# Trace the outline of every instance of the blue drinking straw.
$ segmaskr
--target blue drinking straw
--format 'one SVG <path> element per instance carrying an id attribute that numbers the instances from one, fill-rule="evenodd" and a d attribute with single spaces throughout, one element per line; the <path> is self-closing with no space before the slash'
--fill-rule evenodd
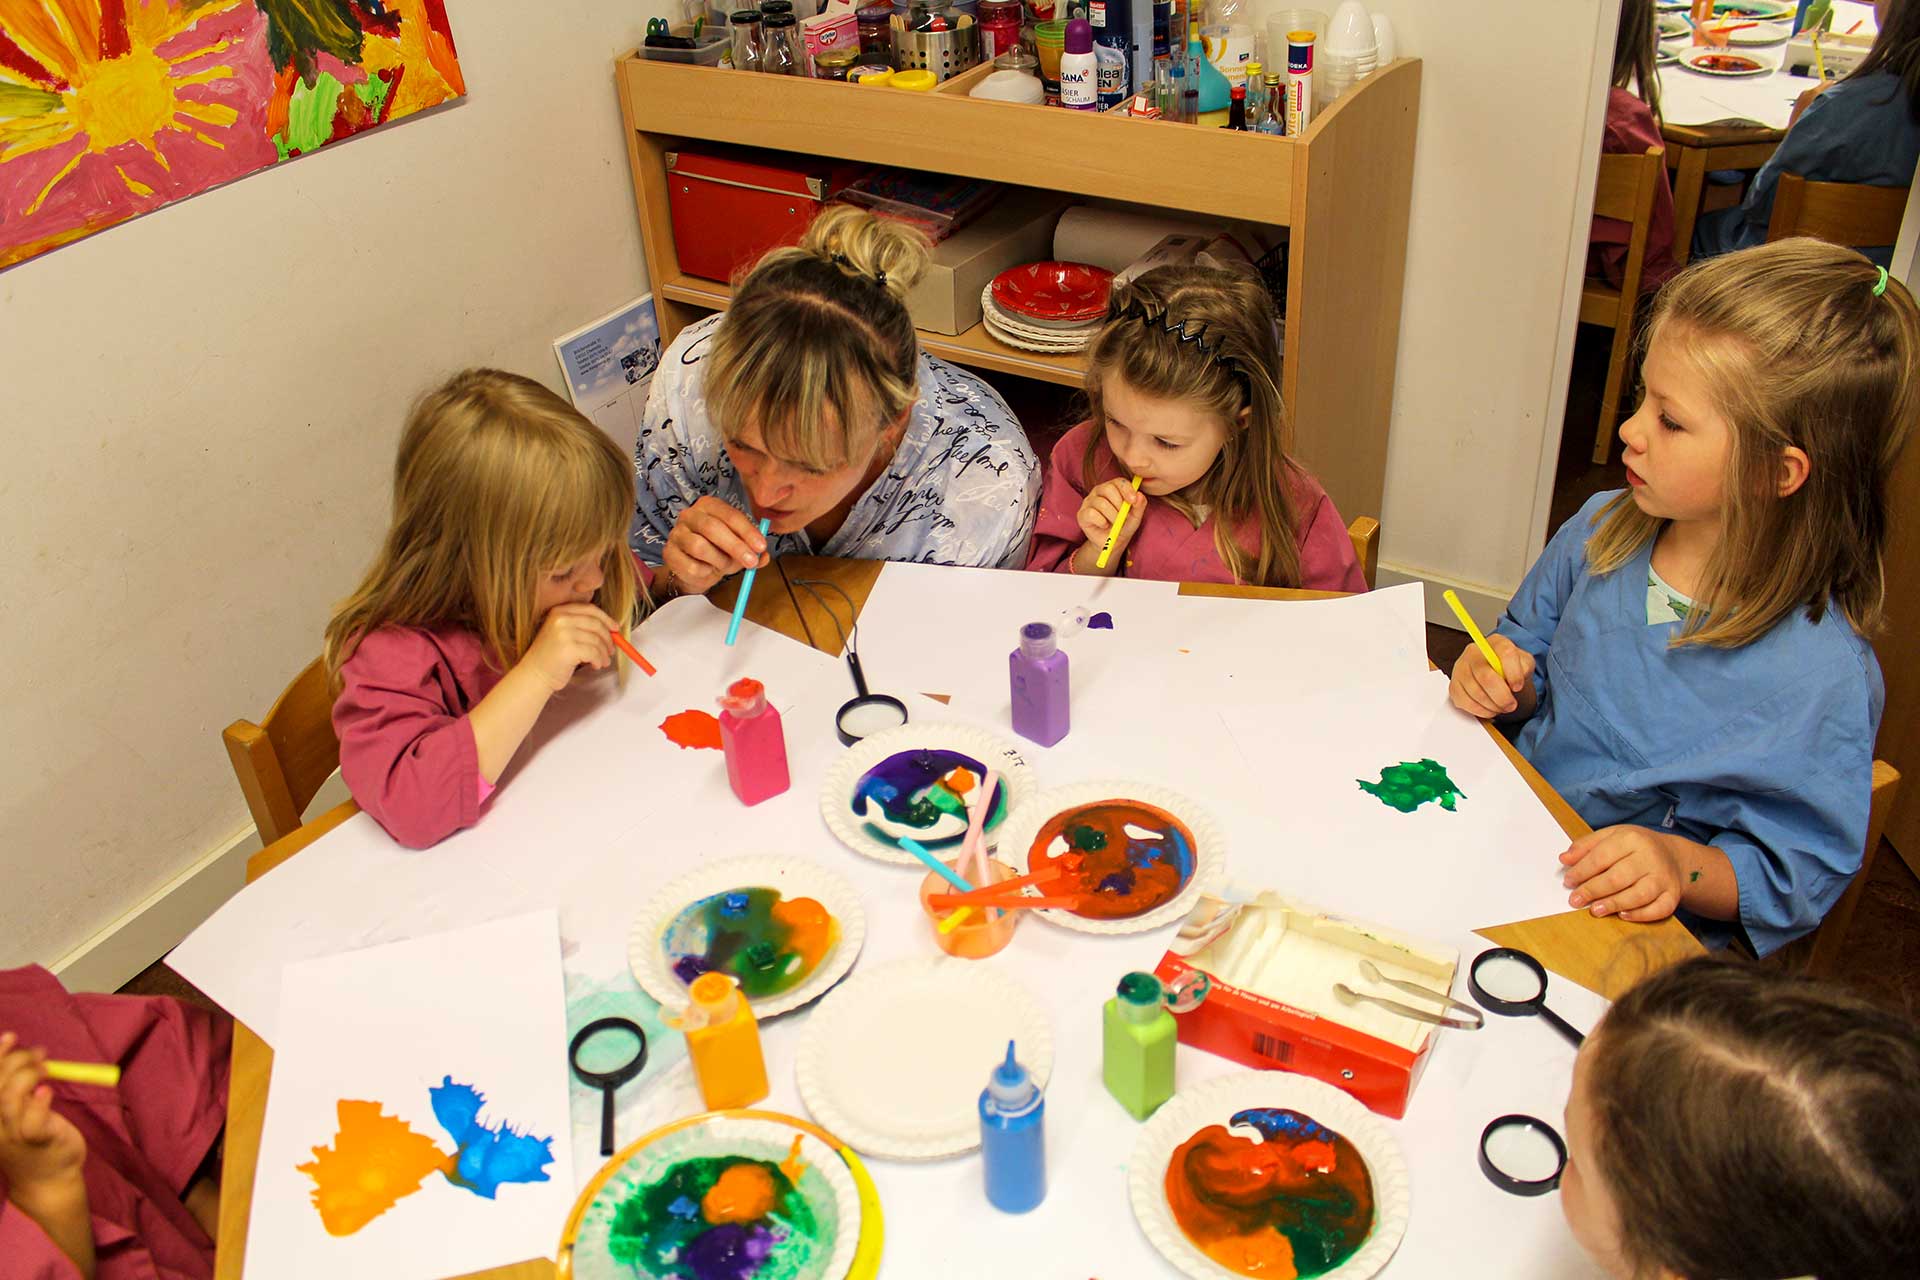
<path id="1" fill-rule="evenodd" d="M 920 860 L 932 871 L 936 873 L 961 892 L 965 893 L 973 891 L 973 885 L 949 868 L 918 842 L 908 837 L 898 837 L 899 846 Z"/>
<path id="2" fill-rule="evenodd" d="M 757 572 L 756 568 L 749 568 L 745 572 L 725 639 L 725 644 L 731 646 L 735 644 L 742 619 L 748 604 L 749 597 Z M 770 518 L 763 518 L 759 523 L 759 531 L 763 539 L 767 536 L 770 524 Z"/>

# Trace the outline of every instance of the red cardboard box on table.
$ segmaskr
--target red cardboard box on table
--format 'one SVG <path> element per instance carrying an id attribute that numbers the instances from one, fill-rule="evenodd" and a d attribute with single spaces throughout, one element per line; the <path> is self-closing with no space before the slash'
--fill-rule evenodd
<path id="1" fill-rule="evenodd" d="M 1289 1070 L 1313 1077 L 1350 1093 L 1375 1112 L 1396 1119 L 1404 1116 L 1411 1092 L 1431 1053 L 1436 1028 L 1428 1027 L 1411 1049 L 1286 1000 L 1284 991 L 1260 992 L 1223 979 L 1216 947 L 1236 928 L 1274 926 L 1308 939 L 1329 955 L 1351 954 L 1351 978 L 1343 970 L 1338 977 L 1357 989 L 1369 989 L 1358 977 L 1358 959 L 1367 957 L 1384 968 L 1441 991 L 1450 991 L 1458 953 L 1408 940 L 1381 929 L 1318 912 L 1274 894 L 1262 894 L 1250 904 L 1232 904 L 1204 895 L 1154 972 L 1174 991 L 1194 982 L 1193 972 L 1205 972 L 1210 985 L 1199 1005 L 1176 1013 L 1178 1041 L 1254 1068 Z M 1296 978 L 1320 991 L 1323 975 L 1300 968 Z"/>
<path id="2" fill-rule="evenodd" d="M 682 148 L 666 154 L 669 208 L 676 256 L 683 273 L 727 283 L 771 248 L 797 242 L 828 199 L 863 172 L 865 167 L 811 157 L 716 146 L 699 149 Z"/>

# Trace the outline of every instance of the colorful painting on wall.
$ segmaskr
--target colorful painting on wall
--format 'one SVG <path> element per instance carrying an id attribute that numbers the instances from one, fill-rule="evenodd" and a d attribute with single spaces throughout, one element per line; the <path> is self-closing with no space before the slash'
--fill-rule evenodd
<path id="1" fill-rule="evenodd" d="M 465 90 L 443 0 L 0 0 L 0 269 L 245 175 L 461 96 Z"/>

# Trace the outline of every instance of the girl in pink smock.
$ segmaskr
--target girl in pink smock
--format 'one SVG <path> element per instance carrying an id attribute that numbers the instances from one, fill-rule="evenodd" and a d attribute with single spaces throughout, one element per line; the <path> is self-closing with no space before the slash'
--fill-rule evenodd
<path id="1" fill-rule="evenodd" d="M 201 1280 L 212 1275 L 218 1192 L 218 1143 L 224 1124 L 232 1023 L 225 1015 L 169 999 L 69 994 L 45 968 L 0 969 L 0 1278 L 17 1280 Z M 109 1063 L 121 1067 L 121 1083 L 113 1088 L 47 1080 L 47 1059 Z"/>
<path id="2" fill-rule="evenodd" d="M 1113 294 L 1108 320 L 1090 347 L 1086 383 L 1092 417 L 1069 431 L 1052 451 L 1028 569 L 1042 571 L 1359 592 L 1367 588 L 1344 523 L 1320 484 L 1286 455 L 1286 415 L 1279 388 L 1281 348 L 1270 297 L 1261 282 L 1245 274 L 1195 266 L 1167 266 L 1147 272 Z M 1132 503 L 1104 568 L 1098 560 L 1123 504 Z"/>
<path id="3" fill-rule="evenodd" d="M 495 370 L 461 373 L 416 403 L 405 426 L 395 470 L 392 525 L 373 567 L 327 626 L 324 655 L 337 695 L 332 718 L 340 743 L 341 774 L 355 800 L 403 845 L 422 849 L 476 822 L 494 786 L 547 705 L 582 666 L 603 670 L 615 660 L 611 635 L 630 626 L 645 600 L 645 584 L 625 545 L 633 504 L 632 470 L 616 444 L 557 395 L 533 380 Z"/>

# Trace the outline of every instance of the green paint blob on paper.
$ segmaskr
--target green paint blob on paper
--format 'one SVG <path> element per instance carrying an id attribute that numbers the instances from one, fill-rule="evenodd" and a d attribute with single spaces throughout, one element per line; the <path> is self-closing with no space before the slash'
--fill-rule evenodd
<path id="1" fill-rule="evenodd" d="M 1444 767 L 1432 759 L 1426 758 L 1416 762 L 1404 762 L 1382 768 L 1377 782 L 1356 780 L 1362 790 L 1402 813 L 1410 813 L 1426 802 L 1436 802 L 1447 811 L 1455 811 L 1457 798 L 1465 798 L 1465 794 L 1449 778 Z"/>

